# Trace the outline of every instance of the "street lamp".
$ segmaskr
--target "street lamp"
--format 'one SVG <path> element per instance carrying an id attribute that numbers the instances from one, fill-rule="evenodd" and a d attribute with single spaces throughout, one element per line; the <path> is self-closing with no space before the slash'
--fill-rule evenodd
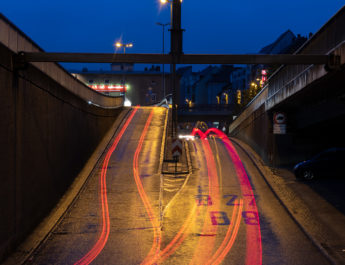
<path id="1" fill-rule="evenodd" d="M 126 48 L 130 48 L 134 46 L 133 45 L 132 43 L 122 43 L 118 41 L 118 42 L 115 43 L 115 45 L 118 49 L 119 48 L 123 47 L 124 51 L 124 55 L 126 51 Z M 123 83 L 124 96 L 125 100 L 123 101 L 126 101 L 126 97 L 125 95 L 126 91 L 125 76 L 123 72 L 123 76 L 122 85 Z M 125 67 L 123 67 L 123 70 L 125 70 Z"/>
<path id="2" fill-rule="evenodd" d="M 123 47 L 124 49 L 124 53 L 125 55 L 126 48 L 130 48 L 133 47 L 133 44 L 131 43 L 124 44 L 120 42 L 116 42 L 115 46 L 118 48 L 119 48 Z"/>
<path id="3" fill-rule="evenodd" d="M 163 56 L 165 54 L 164 49 L 164 41 L 165 27 L 171 24 L 169 23 L 167 23 L 163 24 L 165 23 L 156 22 L 157 25 L 162 26 L 162 52 Z M 166 95 L 165 84 L 165 71 L 164 69 L 165 65 L 163 62 L 162 67 L 162 73 L 163 79 L 162 77 L 163 81 L 162 80 L 163 84 L 163 93 L 164 99 Z"/>

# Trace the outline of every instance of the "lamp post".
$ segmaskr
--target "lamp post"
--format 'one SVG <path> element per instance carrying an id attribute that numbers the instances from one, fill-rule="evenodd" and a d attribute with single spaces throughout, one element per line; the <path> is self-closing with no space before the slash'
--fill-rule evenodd
<path id="1" fill-rule="evenodd" d="M 165 24 L 158 22 L 156 22 L 157 25 L 162 26 L 162 52 L 163 56 L 165 53 L 164 48 L 165 44 L 164 46 L 164 41 L 165 27 L 171 24 L 169 23 L 165 23 Z M 165 65 L 163 62 L 162 67 L 162 76 L 163 82 L 162 80 L 163 86 L 163 96 L 165 99 L 166 94 L 165 85 L 165 71 L 164 69 Z"/>
<path id="2" fill-rule="evenodd" d="M 119 48 L 123 47 L 124 49 L 124 55 L 126 51 L 126 48 L 130 48 L 133 47 L 133 44 L 131 43 L 124 44 L 120 42 L 116 42 L 115 46 L 118 48 Z"/>
<path id="3" fill-rule="evenodd" d="M 172 133 L 173 137 L 177 137 L 177 107 L 176 100 L 177 102 L 176 87 L 176 63 L 178 63 L 180 55 L 182 54 L 182 34 L 183 30 L 181 28 L 181 4 L 182 0 L 161 0 L 162 5 L 167 3 L 167 2 L 171 3 L 171 30 L 170 28 L 171 36 L 171 49 L 170 53 L 173 57 L 173 61 L 170 68 L 171 74 L 172 96 Z"/>
<path id="4" fill-rule="evenodd" d="M 124 55 L 126 51 L 126 48 L 130 48 L 134 46 L 133 45 L 132 43 L 125 43 L 125 44 L 120 42 L 116 42 L 115 45 L 118 49 L 119 48 L 123 47 L 124 51 Z M 125 100 L 126 87 L 125 82 L 125 76 L 123 73 L 123 79 L 121 83 L 122 83 L 124 92 L 124 102 Z M 124 69 L 123 69 L 124 71 L 126 70 Z"/>

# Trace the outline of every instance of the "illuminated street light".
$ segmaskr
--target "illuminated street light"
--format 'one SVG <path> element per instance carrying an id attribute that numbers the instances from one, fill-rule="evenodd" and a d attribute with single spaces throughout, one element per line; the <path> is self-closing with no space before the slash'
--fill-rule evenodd
<path id="1" fill-rule="evenodd" d="M 126 86 L 125 75 L 123 74 L 122 86 L 124 90 L 124 92 L 123 97 L 124 95 L 124 100 L 125 106 L 128 106 L 128 104 L 131 104 L 129 100 L 126 97 Z M 115 43 L 115 45 L 118 49 L 119 48 L 123 47 L 124 51 L 124 55 L 126 51 L 126 48 L 130 48 L 134 46 L 133 45 L 132 43 L 122 43 L 118 41 L 118 42 Z"/>
<path id="2" fill-rule="evenodd" d="M 125 53 L 126 48 L 130 48 L 133 47 L 133 44 L 131 43 L 124 44 L 120 42 L 116 42 L 115 46 L 118 48 L 119 48 L 123 47 L 124 49 L 124 55 Z"/>
<path id="3" fill-rule="evenodd" d="M 160 0 L 161 4 L 171 3 L 174 1 L 172 0 Z M 182 3 L 182 0 L 179 1 Z"/>

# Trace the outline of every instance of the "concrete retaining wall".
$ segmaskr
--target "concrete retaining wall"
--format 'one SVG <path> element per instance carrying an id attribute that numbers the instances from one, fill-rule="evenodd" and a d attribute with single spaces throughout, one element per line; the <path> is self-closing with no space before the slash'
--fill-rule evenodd
<path id="1" fill-rule="evenodd" d="M 328 104 L 335 102 L 340 106 L 342 99 L 333 99 L 330 95 L 335 95 L 344 82 L 341 77 L 343 73 L 345 48 L 345 31 L 343 26 L 345 19 L 345 6 L 332 18 L 310 39 L 296 52 L 300 54 L 333 54 L 341 56 L 341 67 L 328 73 L 322 65 L 291 65 L 283 66 L 269 78 L 267 85 L 263 89 L 229 127 L 230 135 L 246 142 L 270 164 L 277 166 L 291 164 L 306 158 L 319 149 L 325 148 L 330 141 L 324 136 L 334 137 L 335 133 L 321 134 L 317 128 L 328 127 L 328 132 L 337 129 L 330 121 L 337 114 L 339 122 L 344 120 L 342 108 L 338 107 L 335 113 L 327 113 L 327 104 L 321 105 L 322 101 L 328 100 Z M 287 114 L 287 135 L 273 135 L 273 115 L 274 111 L 281 111 Z M 309 105 L 315 114 L 311 113 L 308 117 L 309 128 L 301 128 L 300 124 L 304 113 Z M 314 102 L 303 108 L 310 95 L 315 95 L 317 90 L 319 96 Z M 329 116 L 322 115 L 316 115 L 320 110 Z M 342 137 L 338 137 L 336 143 L 342 143 Z M 320 125 L 320 116 L 325 120 Z"/>
<path id="2" fill-rule="evenodd" d="M 54 63 L 42 70 L 45 66 L 33 65 L 29 64 L 25 69 L 18 70 L 14 69 L 12 59 L 16 49 L 23 50 L 22 45 L 27 45 L 31 42 L 21 34 L 11 31 L 4 34 L 4 20 L 0 19 L 0 120 L 0 184 L 0 263 L 9 252 L 14 249 L 53 208 L 82 168 L 93 151 L 122 110 L 122 98 L 105 97 L 90 90 L 74 79 L 59 66 Z M 90 94 L 94 103 L 108 107 L 102 108 L 92 104 L 88 104 L 87 98 Z M 4 43 L 4 37 L 7 33 L 10 38 L 9 43 Z M 32 49 L 36 49 L 35 45 L 31 44 Z"/>
<path id="3" fill-rule="evenodd" d="M 59 64 L 55 63 L 36 62 L 32 64 L 65 88 L 86 101 L 90 101 L 95 104 L 104 107 L 111 108 L 115 106 L 123 105 L 123 101 L 122 97 L 116 97 L 106 96 L 91 89 L 75 78 L 71 75 L 63 68 Z M 12 52 L 17 53 L 22 51 L 29 52 L 44 52 L 41 48 L 0 13 L 0 43 L 9 48 Z"/>

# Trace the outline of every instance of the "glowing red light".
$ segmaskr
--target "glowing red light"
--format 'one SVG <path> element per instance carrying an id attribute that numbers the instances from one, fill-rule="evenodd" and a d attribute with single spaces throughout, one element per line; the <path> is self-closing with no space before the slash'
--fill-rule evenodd
<path id="1" fill-rule="evenodd" d="M 106 178 L 107 170 L 109 161 L 112 154 L 116 148 L 118 143 L 122 137 L 129 124 L 133 118 L 137 110 L 138 109 L 134 109 L 119 133 L 116 137 L 111 147 L 107 153 L 103 163 L 102 169 L 100 177 L 101 183 L 100 191 L 101 197 L 102 219 L 102 231 L 100 236 L 96 243 L 93 247 L 85 256 L 75 263 L 75 265 L 79 264 L 86 265 L 91 263 L 100 253 L 103 249 L 108 239 L 110 230 L 110 223 L 108 205 L 107 195 Z"/>
<path id="2" fill-rule="evenodd" d="M 234 164 L 236 173 L 240 183 L 241 191 L 244 197 L 245 213 L 250 213 L 254 216 L 255 214 L 255 225 L 247 225 L 246 228 L 247 234 L 246 265 L 258 264 L 262 264 L 262 250 L 261 233 L 258 212 L 251 184 L 247 175 L 244 167 L 236 150 L 226 134 L 219 130 L 215 128 L 210 128 L 204 134 L 201 130 L 194 128 L 191 134 L 194 136 L 198 134 L 201 139 L 205 139 L 210 133 L 216 134 L 223 142 L 228 152 L 228 153 Z M 209 262 L 213 261 L 212 264 L 217 264 L 221 262 L 225 257 L 231 247 L 230 240 L 229 243 L 224 249 L 224 251 L 219 251 L 219 256 L 214 259 L 214 255 Z M 252 216 L 250 219 L 253 220 Z M 218 253 L 217 251 L 215 255 Z"/>
<path id="3" fill-rule="evenodd" d="M 127 86 L 125 85 L 90 85 L 89 87 L 99 92 L 126 92 L 127 90 Z"/>
<path id="4" fill-rule="evenodd" d="M 134 177 L 138 190 L 140 196 L 144 204 L 147 213 L 151 223 L 152 223 L 154 234 L 154 238 L 153 243 L 151 249 L 148 254 L 144 260 L 141 264 L 153 264 L 149 261 L 159 253 L 161 241 L 161 233 L 159 220 L 156 217 L 153 210 L 149 199 L 146 194 L 140 178 L 139 171 L 139 156 L 147 131 L 152 119 L 154 110 L 152 110 L 145 125 L 144 129 L 142 133 L 134 156 L 133 165 L 133 173 Z"/>

